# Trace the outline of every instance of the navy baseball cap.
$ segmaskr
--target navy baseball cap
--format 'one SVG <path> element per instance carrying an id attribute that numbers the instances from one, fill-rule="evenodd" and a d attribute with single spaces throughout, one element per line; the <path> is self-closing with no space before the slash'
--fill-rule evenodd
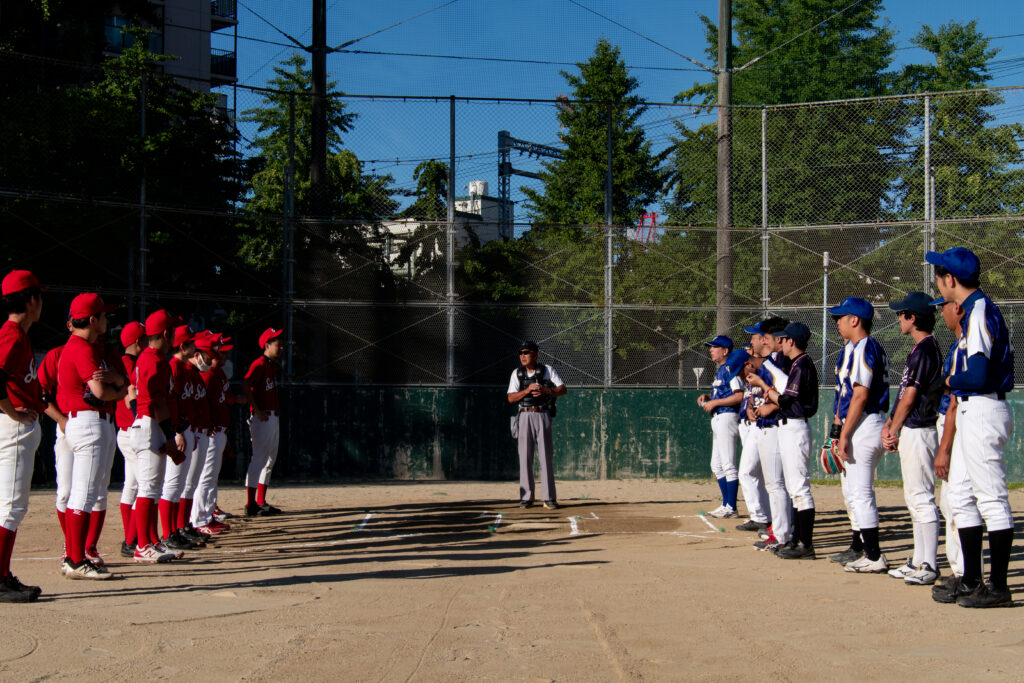
<path id="1" fill-rule="evenodd" d="M 854 315 L 861 319 L 868 320 L 873 319 L 874 310 L 871 304 L 864 299 L 856 297 L 847 297 L 840 305 L 829 309 L 829 314 L 835 316 Z"/>
<path id="2" fill-rule="evenodd" d="M 758 321 L 755 325 L 751 326 L 747 326 L 743 327 L 743 331 L 749 334 L 763 334 L 761 327 L 763 321 Z"/>
<path id="3" fill-rule="evenodd" d="M 806 348 L 811 336 L 810 330 L 804 323 L 798 322 L 790 322 L 783 331 L 776 333 L 775 338 L 790 338 L 801 348 Z"/>
<path id="4" fill-rule="evenodd" d="M 733 348 L 733 343 L 730 337 L 723 335 L 719 335 L 709 342 L 704 342 L 705 345 L 709 347 Z"/>
<path id="5" fill-rule="evenodd" d="M 932 301 L 931 301 L 929 305 L 933 306 L 937 306 L 941 307 L 947 303 L 944 297 L 939 297 L 939 298 Z"/>
<path id="6" fill-rule="evenodd" d="M 524 341 L 520 344 L 519 351 L 524 351 L 539 352 L 539 347 L 537 343 L 533 341 Z"/>
<path id="7" fill-rule="evenodd" d="M 958 279 L 978 280 L 980 276 L 980 263 L 976 255 L 969 249 L 962 247 L 955 247 L 942 252 L 927 252 L 926 261 L 933 265 L 943 267 L 951 274 Z"/>
<path id="8" fill-rule="evenodd" d="M 921 315 L 926 315 L 934 313 L 933 308 L 934 305 L 929 295 L 922 292 L 910 292 L 902 301 L 889 303 L 889 308 L 894 311 L 898 312 L 907 311 Z"/>
<path id="9" fill-rule="evenodd" d="M 730 352 L 726 359 L 725 363 L 729 376 L 730 380 L 736 376 L 742 369 L 744 364 L 749 360 L 750 355 L 745 349 L 739 349 Z"/>

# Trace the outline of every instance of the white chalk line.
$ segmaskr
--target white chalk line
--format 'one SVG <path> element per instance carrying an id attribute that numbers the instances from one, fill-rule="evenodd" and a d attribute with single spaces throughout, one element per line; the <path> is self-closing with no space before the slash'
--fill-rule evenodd
<path id="1" fill-rule="evenodd" d="M 362 521 L 355 527 L 355 531 L 362 531 L 371 517 L 372 517 L 372 513 L 366 513 L 366 514 Z"/>
<path id="2" fill-rule="evenodd" d="M 709 522 L 704 515 L 694 515 L 703 521 L 712 531 L 718 531 L 718 528 Z"/>
<path id="3" fill-rule="evenodd" d="M 591 512 L 591 518 L 597 520 L 600 518 L 593 512 Z"/>
<path id="4" fill-rule="evenodd" d="M 571 530 L 570 535 L 572 536 L 579 535 L 579 530 L 577 520 L 571 516 L 567 518 L 571 526 Z"/>
<path id="5" fill-rule="evenodd" d="M 496 531 L 502 520 L 503 516 L 500 512 L 496 516 L 493 526 L 493 529 Z"/>

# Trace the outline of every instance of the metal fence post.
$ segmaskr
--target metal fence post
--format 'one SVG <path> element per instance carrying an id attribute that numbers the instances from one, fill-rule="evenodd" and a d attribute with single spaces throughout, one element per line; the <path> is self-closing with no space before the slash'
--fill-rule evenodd
<path id="1" fill-rule="evenodd" d="M 294 347 L 293 330 L 294 300 L 294 214 L 295 206 L 294 202 L 295 172 L 294 166 L 295 158 L 295 95 L 291 94 L 289 98 L 288 158 L 285 172 L 284 195 L 284 227 L 282 256 L 283 274 L 283 312 L 286 343 L 286 355 L 284 373 L 286 383 L 290 383 L 293 376 L 293 351 Z"/>
<path id="2" fill-rule="evenodd" d="M 930 96 L 926 95 L 924 99 L 924 174 L 923 197 L 924 221 L 922 231 L 923 252 L 922 257 L 922 291 L 931 292 L 930 264 L 926 260 L 926 253 L 931 250 L 931 238 L 928 221 L 932 216 L 930 182 L 931 153 L 930 146 Z"/>
<path id="3" fill-rule="evenodd" d="M 610 387 L 613 380 L 613 231 L 612 223 L 613 219 L 612 195 L 613 177 L 612 103 L 608 103 L 606 113 L 607 128 L 606 132 L 607 158 L 604 211 L 605 225 L 605 262 L 604 285 L 604 387 Z"/>
<path id="4" fill-rule="evenodd" d="M 823 385 L 828 383 L 824 381 L 826 376 L 827 352 L 828 310 L 828 270 L 830 262 L 830 258 L 829 251 L 824 251 L 823 256 L 823 289 L 822 322 L 822 357 L 821 376 Z"/>
<path id="5" fill-rule="evenodd" d="M 767 136 L 767 109 L 762 106 L 761 117 L 762 149 L 762 169 L 762 264 L 762 300 L 763 316 L 767 317 L 769 302 L 769 274 L 770 270 L 769 253 L 768 206 L 767 146 L 766 142 Z"/>
<path id="6" fill-rule="evenodd" d="M 446 270 L 447 292 L 446 300 L 447 314 L 447 382 L 450 387 L 455 384 L 455 307 L 454 263 L 455 253 L 454 245 L 455 237 L 455 209 L 454 204 L 455 166 L 455 151 L 456 147 L 455 134 L 456 115 L 455 110 L 455 95 L 450 95 L 450 147 L 447 190 L 447 229 Z"/>

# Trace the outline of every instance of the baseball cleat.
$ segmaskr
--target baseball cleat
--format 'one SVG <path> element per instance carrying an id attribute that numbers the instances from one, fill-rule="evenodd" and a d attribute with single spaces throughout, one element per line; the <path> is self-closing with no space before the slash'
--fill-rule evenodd
<path id="1" fill-rule="evenodd" d="M 192 543 L 197 547 L 204 547 L 208 537 L 202 535 L 194 529 L 187 526 L 186 528 L 180 529 L 176 532 L 179 537 Z"/>
<path id="2" fill-rule="evenodd" d="M 215 506 L 213 512 L 213 516 L 220 518 L 222 517 L 223 519 L 218 519 L 218 521 L 222 521 L 225 519 L 229 519 L 234 517 L 235 515 L 226 511 L 222 510 L 219 506 Z"/>
<path id="3" fill-rule="evenodd" d="M 259 506 L 263 512 L 263 515 L 270 516 L 282 514 L 282 510 L 267 503 L 265 503 Z"/>
<path id="4" fill-rule="evenodd" d="M 738 516 L 735 510 L 731 505 L 726 504 L 708 513 L 710 516 L 718 518 L 729 518 Z"/>
<path id="5" fill-rule="evenodd" d="M 533 506 L 533 502 L 532 500 L 530 501 L 522 501 L 519 503 L 519 507 L 524 509 L 529 508 Z"/>
<path id="6" fill-rule="evenodd" d="M 814 547 L 805 546 L 801 541 L 793 545 L 788 545 L 780 549 L 775 553 L 778 558 L 785 559 L 810 560 L 816 559 Z"/>
<path id="7" fill-rule="evenodd" d="M 36 586 L 28 586 L 23 584 L 13 575 L 9 575 L 0 580 L 0 602 L 29 602 L 37 600 L 42 592 L 40 587 Z"/>
<path id="8" fill-rule="evenodd" d="M 168 549 L 172 551 L 194 550 L 197 546 L 189 540 L 181 536 L 177 532 L 173 532 L 167 537 L 162 539 L 162 544 Z"/>
<path id="9" fill-rule="evenodd" d="M 247 504 L 245 508 L 245 515 L 248 517 L 264 516 L 265 514 L 263 511 L 262 507 L 256 504 Z"/>
<path id="10" fill-rule="evenodd" d="M 900 579 L 904 579 L 918 571 L 918 567 L 914 566 L 909 558 L 907 563 L 901 567 L 889 570 L 888 575 L 893 578 Z"/>
<path id="11" fill-rule="evenodd" d="M 175 560 L 182 559 L 185 553 L 181 550 L 171 549 L 162 542 L 159 542 L 154 545 L 155 550 L 159 553 L 170 556 L 171 559 Z"/>
<path id="12" fill-rule="evenodd" d="M 557 501 L 553 500 L 548 501 L 543 501 L 543 507 L 546 509 L 559 509 L 559 505 Z"/>
<path id="13" fill-rule="evenodd" d="M 129 558 L 133 557 L 137 546 L 135 542 L 129 545 L 126 541 L 122 541 L 120 551 L 121 556 Z"/>
<path id="14" fill-rule="evenodd" d="M 774 535 L 773 532 L 773 525 L 769 523 L 764 529 L 758 532 L 758 537 L 762 540 L 766 540 Z"/>
<path id="15" fill-rule="evenodd" d="M 736 526 L 736 530 L 759 532 L 767 529 L 767 524 L 754 521 L 755 520 L 749 520 L 741 524 Z"/>
<path id="16" fill-rule="evenodd" d="M 174 559 L 172 554 L 159 552 L 153 545 L 147 545 L 136 549 L 133 556 L 134 562 L 145 563 L 163 563 L 168 562 Z"/>
<path id="17" fill-rule="evenodd" d="M 753 546 L 757 549 L 763 551 L 771 551 L 783 545 L 772 535 L 767 539 L 761 540 L 754 543 Z"/>
<path id="18" fill-rule="evenodd" d="M 83 560 L 76 564 L 71 564 L 65 573 L 66 577 L 73 580 L 105 580 L 111 578 L 112 574 L 104 567 L 98 567 L 88 560 Z"/>
<path id="19" fill-rule="evenodd" d="M 909 585 L 931 585 L 935 583 L 939 575 L 937 571 L 928 562 L 923 562 L 914 573 L 909 575 L 904 578 L 905 583 Z"/>
<path id="20" fill-rule="evenodd" d="M 228 525 L 220 524 L 212 521 L 209 525 L 202 525 L 196 528 L 197 532 L 204 534 L 208 536 L 213 536 L 222 533 L 230 528 Z"/>
<path id="21" fill-rule="evenodd" d="M 866 556 L 854 561 L 848 563 L 844 566 L 844 570 L 848 572 L 859 573 L 881 573 L 886 571 L 888 567 L 887 561 L 883 553 L 877 560 L 871 560 Z"/>
<path id="22" fill-rule="evenodd" d="M 99 553 L 95 546 L 85 549 L 85 559 L 89 560 L 94 565 L 98 567 L 104 567 L 105 563 Z"/>
<path id="23" fill-rule="evenodd" d="M 1010 607 L 1014 604 L 1009 589 L 998 590 L 982 582 L 975 590 L 967 594 L 962 594 L 957 597 L 956 604 L 962 607 L 977 608 Z"/>
<path id="24" fill-rule="evenodd" d="M 863 552 L 849 548 L 829 557 L 830 561 L 844 565 L 857 560 L 863 557 Z"/>

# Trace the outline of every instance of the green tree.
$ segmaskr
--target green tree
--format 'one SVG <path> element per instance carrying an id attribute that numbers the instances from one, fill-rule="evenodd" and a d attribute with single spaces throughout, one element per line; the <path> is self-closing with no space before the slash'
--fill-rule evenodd
<path id="1" fill-rule="evenodd" d="M 565 146 L 565 159 L 545 162 L 542 174 L 543 190 L 523 187 L 528 202 L 526 211 L 535 221 L 543 224 L 590 225 L 603 223 L 607 164 L 607 136 L 609 111 L 611 116 L 612 142 L 612 221 L 618 225 L 635 224 L 661 192 L 664 176 L 659 167 L 661 159 L 653 153 L 639 120 L 648 107 L 635 91 L 640 83 L 629 74 L 618 47 L 601 38 L 589 60 L 577 64 L 579 74 L 560 72 L 572 89 L 571 101 L 559 109 L 558 120 L 564 131 L 560 136 Z"/>

